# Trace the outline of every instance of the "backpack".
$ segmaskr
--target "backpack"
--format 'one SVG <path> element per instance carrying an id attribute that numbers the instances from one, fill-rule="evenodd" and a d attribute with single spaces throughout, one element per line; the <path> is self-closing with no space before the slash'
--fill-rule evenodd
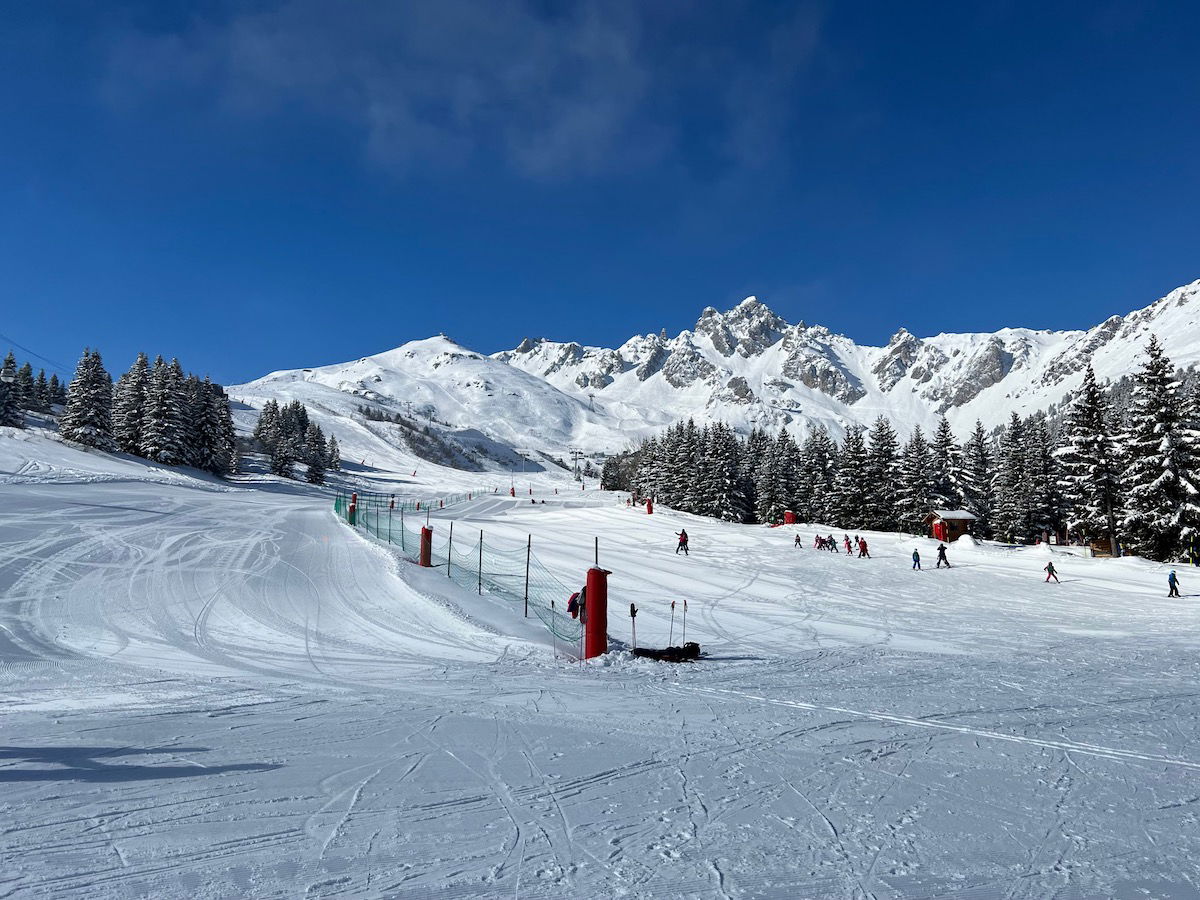
<path id="1" fill-rule="evenodd" d="M 567 606 L 567 611 L 573 619 L 578 617 L 579 609 L 578 600 L 579 596 L 579 592 L 575 592 L 569 598 Z"/>

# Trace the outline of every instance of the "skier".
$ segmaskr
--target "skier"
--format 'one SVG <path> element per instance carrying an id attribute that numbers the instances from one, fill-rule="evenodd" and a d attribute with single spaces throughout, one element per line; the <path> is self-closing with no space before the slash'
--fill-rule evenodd
<path id="1" fill-rule="evenodd" d="M 799 534 L 796 534 L 794 542 L 794 546 L 797 547 L 801 546 L 801 538 Z"/>
<path id="2" fill-rule="evenodd" d="M 1060 583 L 1053 563 L 1052 561 L 1047 563 L 1044 569 L 1047 573 L 1047 576 L 1045 580 L 1048 583 L 1052 577 L 1056 583 Z"/>
<path id="3" fill-rule="evenodd" d="M 689 555 L 688 546 L 688 536 L 685 529 L 681 529 L 681 531 L 677 533 L 679 539 L 676 551 L 676 555 L 682 549 L 686 556 Z"/>
<path id="4" fill-rule="evenodd" d="M 912 570 L 921 570 L 920 554 L 918 550 L 914 549 L 912 556 L 913 563 Z"/>
<path id="5" fill-rule="evenodd" d="M 938 545 L 937 552 L 937 559 L 935 568 L 939 568 L 944 564 L 948 569 L 950 566 L 946 553 L 946 548 L 943 543 Z"/>
<path id="6" fill-rule="evenodd" d="M 837 543 L 833 535 L 829 534 L 827 541 L 827 546 L 830 551 L 836 553 L 840 552 L 837 547 Z"/>
<path id="7" fill-rule="evenodd" d="M 867 541 L 863 538 L 860 538 L 859 543 L 859 551 L 858 558 L 870 558 Z"/>
<path id="8" fill-rule="evenodd" d="M 1175 570 L 1173 568 L 1168 575 L 1169 593 L 1168 597 L 1180 597 L 1178 578 Z"/>
<path id="9" fill-rule="evenodd" d="M 850 556 L 852 553 L 850 537 L 847 535 L 844 536 L 843 544 L 847 556 Z"/>

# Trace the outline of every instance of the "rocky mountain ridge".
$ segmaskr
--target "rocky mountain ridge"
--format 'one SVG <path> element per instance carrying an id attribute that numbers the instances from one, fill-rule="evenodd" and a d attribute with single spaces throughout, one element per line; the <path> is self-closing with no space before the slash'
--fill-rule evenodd
<path id="1" fill-rule="evenodd" d="M 461 347 L 446 337 L 432 338 L 349 363 L 275 373 L 233 390 L 244 397 L 310 398 L 332 409 L 343 407 L 329 399 L 335 394 L 437 420 L 451 428 L 474 429 L 507 446 L 560 454 L 570 446 L 598 452 L 619 450 L 679 419 L 725 420 L 737 429 L 790 427 L 799 434 L 819 423 L 839 434 L 886 414 L 903 434 L 918 425 L 930 429 L 944 413 L 958 434 L 965 435 L 978 417 L 988 427 L 1005 422 L 1013 410 L 1025 415 L 1063 401 L 1077 388 L 1089 360 L 1100 379 L 1115 379 L 1135 370 L 1149 333 L 1157 333 L 1171 359 L 1180 367 L 1200 364 L 1200 281 L 1195 281 L 1126 316 L 1113 316 L 1085 331 L 1058 331 L 1006 328 L 993 333 L 943 334 L 921 338 L 902 328 L 882 347 L 865 346 L 820 325 L 790 324 L 752 296 L 726 312 L 705 308 L 693 328 L 670 338 L 665 332 L 634 336 L 615 349 L 529 337 L 513 349 L 488 356 Z"/>

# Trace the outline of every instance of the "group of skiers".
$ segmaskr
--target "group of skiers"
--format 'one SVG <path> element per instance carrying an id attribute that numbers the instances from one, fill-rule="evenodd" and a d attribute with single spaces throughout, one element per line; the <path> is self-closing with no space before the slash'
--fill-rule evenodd
<path id="1" fill-rule="evenodd" d="M 870 558 L 866 540 L 856 535 L 853 542 L 847 533 L 842 539 L 841 544 L 848 558 L 853 557 L 857 548 L 857 558 Z M 824 550 L 840 554 L 839 543 L 833 535 L 823 536 L 819 534 L 814 537 L 813 549 Z M 797 534 L 794 541 L 794 546 L 798 547 L 802 546 L 802 538 Z"/>

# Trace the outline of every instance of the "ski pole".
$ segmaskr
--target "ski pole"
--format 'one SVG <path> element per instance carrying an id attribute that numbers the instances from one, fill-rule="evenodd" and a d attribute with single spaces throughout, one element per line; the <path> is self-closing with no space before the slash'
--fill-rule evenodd
<path id="1" fill-rule="evenodd" d="M 684 598 L 683 603 L 682 630 L 682 634 L 681 643 L 686 643 L 686 618 L 688 606 L 686 598 Z"/>
<path id="2" fill-rule="evenodd" d="M 633 649 L 636 649 L 636 622 L 637 608 L 632 602 L 630 606 L 631 628 L 632 632 L 632 643 Z"/>
<path id="3" fill-rule="evenodd" d="M 552 622 L 551 626 L 553 654 L 556 662 L 557 660 L 556 637 L 555 631 L 556 623 L 555 601 L 552 598 L 550 602 L 551 608 Z"/>
<path id="4" fill-rule="evenodd" d="M 672 646 L 673 638 L 673 627 L 676 603 L 675 601 L 671 601 L 671 615 L 669 637 L 668 646 Z"/>

